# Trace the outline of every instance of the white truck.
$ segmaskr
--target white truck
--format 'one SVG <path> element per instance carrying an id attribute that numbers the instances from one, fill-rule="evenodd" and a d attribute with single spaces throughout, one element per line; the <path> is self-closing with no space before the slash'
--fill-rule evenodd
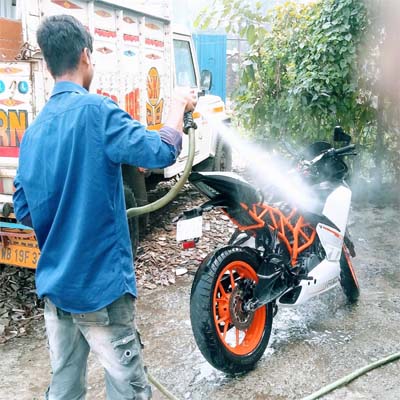
<path id="1" fill-rule="evenodd" d="M 33 233 L 16 222 L 12 206 L 13 182 L 18 164 L 19 148 L 24 132 L 50 96 L 54 81 L 47 71 L 36 41 L 36 30 L 43 18 L 56 14 L 70 14 L 81 21 L 94 38 L 93 53 L 96 73 L 90 90 L 111 98 L 136 119 L 147 125 L 148 129 L 160 129 L 167 113 L 173 86 L 188 86 L 201 90 L 199 73 L 194 46 L 189 33 L 175 28 L 171 22 L 171 3 L 165 0 L 117 0 L 113 1 L 73 0 L 0 0 L 0 263 L 31 268 L 35 268 L 40 254 Z M 200 169 L 231 169 L 231 156 L 229 147 L 223 143 L 204 117 L 205 113 L 213 113 L 223 120 L 227 119 L 224 103 L 218 96 L 207 95 L 201 96 L 194 116 L 198 126 L 194 167 Z M 175 164 L 162 170 L 146 170 L 139 167 L 123 166 L 123 172 L 127 207 L 147 204 L 147 191 L 160 181 L 174 177 L 183 171 L 188 153 L 187 142 L 184 137 L 183 151 Z M 138 239 L 139 226 L 143 228 L 144 224 L 132 219 L 130 223 L 132 241 L 135 247 Z"/>

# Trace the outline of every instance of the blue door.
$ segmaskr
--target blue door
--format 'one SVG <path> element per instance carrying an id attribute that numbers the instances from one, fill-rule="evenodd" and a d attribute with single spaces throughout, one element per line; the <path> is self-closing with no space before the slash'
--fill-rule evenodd
<path id="1" fill-rule="evenodd" d="M 212 75 L 212 86 L 210 92 L 212 94 L 220 96 L 225 103 L 226 96 L 226 39 L 226 35 L 217 34 L 213 35 L 207 34 L 197 34 L 193 35 L 200 71 L 204 69 L 211 71 Z"/>

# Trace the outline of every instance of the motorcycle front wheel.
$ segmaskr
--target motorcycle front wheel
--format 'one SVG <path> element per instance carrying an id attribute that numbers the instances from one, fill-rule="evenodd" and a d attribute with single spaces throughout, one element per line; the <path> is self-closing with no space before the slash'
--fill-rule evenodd
<path id="1" fill-rule="evenodd" d="M 212 253 L 203 261 L 195 276 L 192 286 L 190 304 L 190 315 L 193 333 L 197 344 L 201 352 L 208 362 L 216 368 L 226 373 L 232 374 L 246 372 L 252 369 L 263 354 L 270 338 L 273 315 L 272 304 L 268 304 L 252 312 L 248 312 L 243 309 L 243 304 L 252 294 L 251 288 L 258 280 L 256 272 L 259 262 L 256 252 L 248 249 L 232 246 L 227 246 Z"/>
<path id="2" fill-rule="evenodd" d="M 340 283 L 345 294 L 347 298 L 350 303 L 354 303 L 358 300 L 360 292 L 360 288 L 351 259 L 351 256 L 346 246 L 344 244 L 340 261 Z"/>

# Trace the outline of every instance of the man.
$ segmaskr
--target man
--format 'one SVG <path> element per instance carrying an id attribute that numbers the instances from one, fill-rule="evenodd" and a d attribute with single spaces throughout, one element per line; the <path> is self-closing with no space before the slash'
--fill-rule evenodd
<path id="1" fill-rule="evenodd" d="M 52 400 L 76 400 L 85 398 L 86 386 L 86 366 L 89 349 L 95 353 L 105 368 L 107 399 L 114 400 L 151 398 L 151 391 L 144 371 L 139 338 L 134 322 L 136 287 L 130 241 L 125 209 L 121 168 L 122 163 L 151 168 L 161 168 L 172 164 L 181 150 L 182 113 L 193 109 L 196 103 L 194 95 L 188 91 L 175 93 L 164 128 L 158 133 L 148 131 L 108 98 L 87 93 L 93 77 L 92 52 L 92 38 L 79 21 L 69 15 L 48 17 L 37 30 L 37 39 L 48 68 L 55 80 L 55 86 L 49 101 L 25 133 L 20 150 L 19 169 L 15 181 L 14 207 L 17 219 L 34 227 L 41 253 L 36 273 L 37 294 L 45 299 L 45 322 L 49 342 L 52 376 L 46 398 Z"/>

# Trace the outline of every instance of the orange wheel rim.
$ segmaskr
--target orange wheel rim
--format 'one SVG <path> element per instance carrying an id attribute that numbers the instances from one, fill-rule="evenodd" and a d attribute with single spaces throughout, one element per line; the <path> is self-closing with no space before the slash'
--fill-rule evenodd
<path id="1" fill-rule="evenodd" d="M 213 296 L 213 312 L 215 327 L 220 340 L 225 347 L 232 353 L 238 355 L 246 355 L 251 353 L 257 348 L 263 337 L 266 318 L 266 306 L 261 307 L 254 312 L 246 313 L 241 309 L 240 296 L 236 294 L 239 282 L 248 279 L 254 282 L 258 282 L 258 277 L 255 271 L 248 263 L 241 261 L 234 261 L 225 266 L 218 276 Z"/>

